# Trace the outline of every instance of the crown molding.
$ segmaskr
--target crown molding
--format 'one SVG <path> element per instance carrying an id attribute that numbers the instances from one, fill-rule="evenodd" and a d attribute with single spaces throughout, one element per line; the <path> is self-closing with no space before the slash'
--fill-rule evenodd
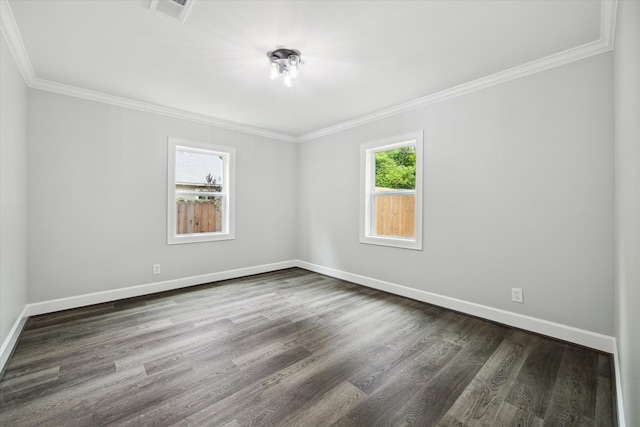
<path id="1" fill-rule="evenodd" d="M 615 36 L 615 26 L 617 14 L 617 8 L 618 0 L 601 0 L 601 23 L 600 27 L 601 31 L 601 36 L 600 40 L 606 45 L 609 46 L 609 50 L 613 49 Z"/>
<path id="2" fill-rule="evenodd" d="M 25 47 L 10 7 L 6 0 L 0 0 L 0 29 L 16 62 L 18 69 L 27 85 L 29 85 L 35 79 L 35 75 Z"/>
<path id="3" fill-rule="evenodd" d="M 599 40 L 585 44 L 554 54 L 496 73 L 429 95 L 384 109 L 316 131 L 302 135 L 298 138 L 299 142 L 305 142 L 396 115 L 477 91 L 540 72 L 609 51 L 613 49 L 615 28 L 615 19 L 618 0 L 601 0 L 601 36 Z"/>
<path id="4" fill-rule="evenodd" d="M 37 78 L 34 78 L 29 87 L 93 101 L 136 110 L 161 115 L 172 118 L 187 120 L 192 122 L 214 126 L 219 128 L 231 130 L 253 135 L 289 142 L 298 142 L 298 138 L 296 137 L 221 119 L 215 117 L 161 105 L 144 102 L 84 89 L 69 85 L 49 81 Z"/>
<path id="5" fill-rule="evenodd" d="M 299 136 L 288 135 L 221 119 L 211 116 L 111 95 L 45 80 L 36 77 L 9 4 L 6 0 L 0 0 L 0 29 L 6 40 L 26 83 L 29 87 L 84 99 L 185 120 L 240 132 L 279 140 L 287 142 L 300 143 L 316 139 L 409 111 L 484 89 L 612 50 L 614 45 L 616 13 L 618 0 L 601 0 L 600 40 L 592 42 L 551 55 L 423 97 L 387 108 L 347 121 Z"/>
<path id="6" fill-rule="evenodd" d="M 296 137 L 217 118 L 180 109 L 125 98 L 38 78 L 33 69 L 10 6 L 6 0 L 0 0 L 0 29 L 5 38 L 22 76 L 28 87 L 107 104 L 162 115 L 168 117 L 181 119 L 253 135 L 290 142 L 299 142 Z"/>

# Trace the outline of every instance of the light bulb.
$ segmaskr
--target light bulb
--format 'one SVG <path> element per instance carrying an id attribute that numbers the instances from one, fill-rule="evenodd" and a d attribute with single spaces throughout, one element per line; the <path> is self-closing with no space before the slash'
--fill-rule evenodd
<path id="1" fill-rule="evenodd" d="M 293 87 L 294 82 L 289 72 L 286 72 L 284 76 L 284 85 L 287 87 Z"/>
<path id="2" fill-rule="evenodd" d="M 288 57 L 289 68 L 289 72 L 292 78 L 294 79 L 298 77 L 299 73 L 299 69 L 300 59 L 298 55 L 292 55 Z"/>
<path id="3" fill-rule="evenodd" d="M 273 80 L 277 78 L 279 73 L 279 64 L 276 62 L 272 61 L 270 65 L 270 71 L 269 76 L 271 80 Z"/>

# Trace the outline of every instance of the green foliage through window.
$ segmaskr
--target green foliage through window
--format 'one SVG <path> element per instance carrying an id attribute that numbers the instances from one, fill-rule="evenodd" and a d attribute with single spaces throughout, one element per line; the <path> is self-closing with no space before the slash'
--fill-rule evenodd
<path id="1" fill-rule="evenodd" d="M 416 179 L 416 152 L 414 146 L 408 146 L 386 151 L 378 152 L 375 155 L 375 159 L 376 177 L 375 186 L 380 188 L 397 189 L 415 189 Z"/>

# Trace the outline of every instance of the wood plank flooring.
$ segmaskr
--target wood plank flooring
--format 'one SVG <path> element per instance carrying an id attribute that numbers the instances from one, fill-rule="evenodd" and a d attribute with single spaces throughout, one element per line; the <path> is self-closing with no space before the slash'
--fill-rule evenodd
<path id="1" fill-rule="evenodd" d="M 300 269 L 291 269 L 30 318 L 0 381 L 0 426 L 9 426 L 311 426 L 616 426 L 611 356 L 433 306 L 370 289 Z"/>

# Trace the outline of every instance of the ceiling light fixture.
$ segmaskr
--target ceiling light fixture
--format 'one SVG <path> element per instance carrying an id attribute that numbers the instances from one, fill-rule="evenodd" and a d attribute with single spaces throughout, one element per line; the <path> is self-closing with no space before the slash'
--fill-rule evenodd
<path id="1" fill-rule="evenodd" d="M 280 48 L 266 54 L 270 61 L 270 68 L 269 77 L 273 80 L 277 79 L 280 74 L 282 74 L 284 78 L 284 85 L 287 87 L 291 87 L 294 85 L 294 81 L 299 75 L 301 60 L 300 52 L 292 49 Z"/>

